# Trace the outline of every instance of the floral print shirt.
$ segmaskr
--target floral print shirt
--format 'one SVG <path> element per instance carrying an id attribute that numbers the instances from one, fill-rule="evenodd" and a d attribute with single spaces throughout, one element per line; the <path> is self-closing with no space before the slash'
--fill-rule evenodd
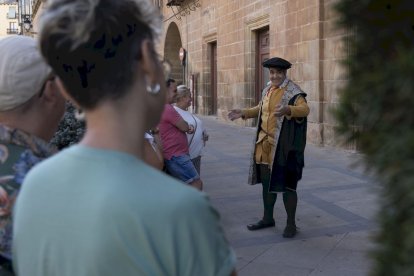
<path id="1" fill-rule="evenodd" d="M 45 158 L 53 154 L 57 150 L 46 142 L 34 136 L 17 129 L 13 129 L 0 124 L 0 255 L 11 260 L 12 223 L 12 210 L 15 200 L 25 176 L 30 169 L 36 164 Z"/>

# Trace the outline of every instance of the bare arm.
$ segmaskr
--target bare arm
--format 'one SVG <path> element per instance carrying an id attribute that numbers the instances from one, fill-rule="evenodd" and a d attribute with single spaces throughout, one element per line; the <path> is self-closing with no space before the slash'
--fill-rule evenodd
<path id="1" fill-rule="evenodd" d="M 187 133 L 192 134 L 194 131 L 194 127 L 186 122 L 185 120 L 181 118 L 181 119 L 176 122 L 175 126 L 182 131 Z"/>

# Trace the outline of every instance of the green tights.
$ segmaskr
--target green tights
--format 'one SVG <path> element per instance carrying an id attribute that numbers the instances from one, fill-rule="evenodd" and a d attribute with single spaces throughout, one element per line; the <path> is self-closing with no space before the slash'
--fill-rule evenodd
<path id="1" fill-rule="evenodd" d="M 268 222 L 273 221 L 274 206 L 277 198 L 277 194 L 268 192 L 270 183 L 270 171 L 267 165 L 260 165 L 260 174 L 262 182 L 262 188 L 263 188 L 262 192 L 263 204 L 264 208 L 263 221 Z M 287 216 L 287 224 L 295 225 L 295 219 L 297 204 L 297 195 L 296 191 L 288 190 L 283 193 L 283 201 Z"/>

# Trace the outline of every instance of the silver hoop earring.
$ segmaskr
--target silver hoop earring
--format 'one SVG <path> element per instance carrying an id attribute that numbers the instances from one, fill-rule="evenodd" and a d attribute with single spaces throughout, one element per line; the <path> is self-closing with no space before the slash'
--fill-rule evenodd
<path id="1" fill-rule="evenodd" d="M 76 109 L 74 115 L 76 119 L 80 121 L 84 121 L 85 119 L 85 113 L 80 109 Z"/>
<path id="2" fill-rule="evenodd" d="M 146 88 L 146 89 L 149 94 L 156 95 L 160 92 L 160 84 L 156 83 L 153 87 L 151 85 L 147 85 Z"/>

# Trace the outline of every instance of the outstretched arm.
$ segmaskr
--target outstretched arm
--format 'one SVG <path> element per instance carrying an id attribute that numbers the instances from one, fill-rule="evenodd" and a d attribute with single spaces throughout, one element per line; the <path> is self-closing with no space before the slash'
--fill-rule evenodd
<path id="1" fill-rule="evenodd" d="M 243 114 L 241 109 L 235 109 L 231 110 L 228 114 L 228 118 L 232 121 L 236 119 L 237 119 L 241 118 Z"/>
<path id="2" fill-rule="evenodd" d="M 239 118 L 246 119 L 251 118 L 255 118 L 258 116 L 260 109 L 260 104 L 256 106 L 251 108 L 240 110 L 242 109 L 235 109 L 231 110 L 228 114 L 228 118 L 233 121 L 234 120 Z"/>

